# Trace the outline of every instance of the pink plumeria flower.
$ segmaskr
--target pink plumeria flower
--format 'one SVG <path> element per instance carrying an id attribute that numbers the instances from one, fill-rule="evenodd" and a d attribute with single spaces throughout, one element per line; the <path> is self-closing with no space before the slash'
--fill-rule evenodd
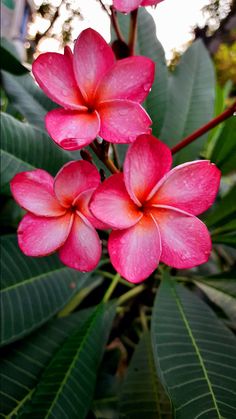
<path id="1" fill-rule="evenodd" d="M 220 172 L 216 166 L 208 161 L 193 161 L 178 166 L 171 170 L 172 159 L 170 149 L 154 137 L 150 135 L 141 135 L 128 149 L 124 165 L 124 173 L 116 174 L 104 181 L 95 192 L 90 203 L 90 209 L 94 216 L 109 225 L 113 230 L 110 235 L 108 243 L 108 248 L 112 264 L 119 273 L 130 282 L 138 283 L 148 277 L 156 268 L 160 260 L 169 266 L 181 269 L 194 267 L 207 261 L 211 251 L 211 238 L 205 225 L 195 216 L 208 209 L 214 201 L 219 187 L 220 177 Z"/>
<path id="2" fill-rule="evenodd" d="M 162 1 L 164 0 L 113 0 L 113 5 L 115 9 L 121 12 L 125 13 L 129 13 L 134 10 L 138 8 L 140 6 L 152 6 L 156 5 Z"/>
<path id="3" fill-rule="evenodd" d="M 101 244 L 98 234 L 95 229 L 105 227 L 94 218 L 87 207 L 92 194 L 100 183 L 100 176 L 95 166 L 85 161 L 73 161 L 63 166 L 54 179 L 48 172 L 40 169 L 17 174 L 11 181 L 11 190 L 15 199 L 21 207 L 28 211 L 20 223 L 18 229 L 18 242 L 22 252 L 28 256 L 46 256 L 57 250 L 59 251 L 59 257 L 64 264 L 80 271 L 89 271 L 95 268 L 101 258 Z"/>
<path id="4" fill-rule="evenodd" d="M 139 134 L 150 132 L 151 119 L 140 104 L 146 97 L 153 83 L 155 68 L 153 61 L 148 58 L 140 56 L 131 57 L 117 61 L 111 48 L 97 32 L 91 29 L 86 29 L 80 35 L 75 43 L 74 54 L 66 46 L 64 55 L 56 53 L 46 53 L 39 56 L 33 64 L 32 71 L 39 85 L 50 98 L 64 108 L 50 111 L 46 116 L 46 127 L 53 140 L 64 149 L 71 150 L 80 149 L 92 142 L 98 135 L 109 142 L 118 143 L 132 143 Z"/>

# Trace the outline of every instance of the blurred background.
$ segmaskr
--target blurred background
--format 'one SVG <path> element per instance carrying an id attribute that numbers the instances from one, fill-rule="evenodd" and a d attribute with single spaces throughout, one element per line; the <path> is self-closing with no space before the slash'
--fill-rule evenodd
<path id="1" fill-rule="evenodd" d="M 30 63 L 40 53 L 47 51 L 61 52 L 65 44 L 72 44 L 82 30 L 88 27 L 92 27 L 101 33 L 109 43 L 110 39 L 109 0 L 1 0 L 1 29 L 3 37 L 13 42 L 22 61 Z M 214 60 L 220 84 L 225 84 L 229 79 L 236 85 L 236 0 L 188 0 L 165 0 L 155 8 L 146 8 L 155 20 L 157 36 L 164 48 L 167 61 L 170 66 L 175 66 L 181 55 L 196 38 L 201 38 Z"/>

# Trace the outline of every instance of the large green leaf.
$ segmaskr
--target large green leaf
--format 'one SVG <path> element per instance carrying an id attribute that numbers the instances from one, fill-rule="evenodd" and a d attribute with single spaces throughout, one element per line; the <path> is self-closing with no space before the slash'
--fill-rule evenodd
<path id="1" fill-rule="evenodd" d="M 8 41 L 3 38 L 1 38 L 0 43 L 1 64 L 1 69 L 17 75 L 20 75 L 25 74 L 29 72 L 29 70 L 21 64 L 21 63 L 16 57 L 10 50 L 10 48 L 8 48 Z"/>
<path id="2" fill-rule="evenodd" d="M 22 416 L 24 418 L 28 417 L 32 418 L 49 418 L 58 417 L 78 418 L 82 419 L 86 417 L 91 404 L 96 381 L 97 372 L 115 313 L 115 306 L 110 306 L 108 310 L 105 305 L 101 304 L 90 317 L 85 325 L 68 338 L 46 369 L 34 394 L 31 401 Z"/>
<path id="3" fill-rule="evenodd" d="M 135 351 L 128 369 L 128 373 L 122 388 L 120 399 L 120 418 L 135 419 L 142 417 L 146 419 L 167 419 L 172 417 L 171 412 L 171 407 L 168 399 L 157 377 L 154 363 L 150 335 L 147 331 L 142 337 Z"/>
<path id="4" fill-rule="evenodd" d="M 137 38 L 138 46 L 138 53 L 152 59 L 156 65 L 155 78 L 154 83 L 145 103 L 145 107 L 153 122 L 152 126 L 153 134 L 158 137 L 162 128 L 166 111 L 167 100 L 168 74 L 166 63 L 164 50 L 161 44 L 156 37 L 156 25 L 151 15 L 143 8 L 139 9 L 138 26 L 138 34 Z"/>
<path id="5" fill-rule="evenodd" d="M 232 88 L 232 83 L 233 82 L 229 81 L 223 86 L 222 86 L 217 83 L 216 82 L 215 91 L 215 99 L 214 116 L 216 117 L 223 112 L 226 106 L 226 101 L 229 95 Z M 204 151 L 204 155 L 207 159 L 211 159 L 211 157 L 212 151 L 224 127 L 225 122 L 223 122 L 211 130 L 209 132 L 208 136 L 208 140 Z"/>
<path id="6" fill-rule="evenodd" d="M 221 307 L 228 317 L 232 319 L 232 321 L 236 323 L 236 276 L 235 279 L 227 280 L 201 279 L 194 281 L 197 286 L 205 293 L 212 302 Z"/>
<path id="7" fill-rule="evenodd" d="M 5 186 L 17 172 L 39 168 L 44 169 L 55 175 L 62 165 L 71 160 L 73 160 L 73 156 L 69 153 L 57 147 L 45 132 L 27 124 L 18 121 L 9 115 L 3 113 L 1 116 L 1 186 Z"/>
<path id="8" fill-rule="evenodd" d="M 2 254 L 2 267 L 1 292 L 0 294 L 2 314 L 1 319 L 1 345 L 6 344 L 19 339 L 44 323 L 59 311 L 70 299 L 73 295 L 92 281 L 91 273 L 84 274 L 68 268 L 61 264 L 56 255 L 43 258 L 32 258 L 24 256 L 18 247 L 15 236 L 5 236 L 1 238 Z"/>
<path id="9" fill-rule="evenodd" d="M 10 102 L 19 113 L 25 117 L 27 121 L 36 126 L 42 129 L 45 127 L 44 122 L 44 118 L 46 114 L 46 110 L 38 102 L 24 87 L 21 82 L 21 76 L 15 76 L 7 72 L 3 71 L 1 73 L 3 86 L 10 101 Z"/>
<path id="10" fill-rule="evenodd" d="M 231 188 L 227 194 L 220 199 L 209 213 L 204 217 L 204 221 L 209 228 L 213 229 L 213 234 L 223 233 L 230 231 L 234 229 L 234 224 L 236 213 L 236 202 L 235 198 L 236 194 L 236 185 Z"/>
<path id="11" fill-rule="evenodd" d="M 168 274 L 165 274 L 154 304 L 152 320 L 152 336 L 155 361 L 164 385 L 169 393 L 174 409 L 176 418 L 180 419 L 209 418 L 220 418 L 235 419 L 236 410 L 236 340 L 233 334 L 221 323 L 213 312 L 197 297 L 183 286 L 179 285 L 169 278 Z"/>
<path id="12" fill-rule="evenodd" d="M 167 110 L 163 127 L 159 138 L 171 147 L 210 120 L 213 117 L 214 107 L 215 83 L 213 66 L 208 53 L 202 42 L 198 40 L 184 53 L 174 71 L 169 77 L 169 88 Z M 179 152 L 176 157 L 176 164 L 193 159 L 197 158 L 202 148 L 205 137 L 201 137 Z"/>
<path id="13" fill-rule="evenodd" d="M 233 116 L 226 121 L 221 133 L 218 138 L 214 148 L 211 155 L 211 159 L 219 168 L 222 172 L 223 175 L 227 175 L 231 171 L 235 170 L 236 164 L 236 117 Z"/>
<path id="14" fill-rule="evenodd" d="M 168 72 L 166 64 L 164 50 L 160 42 L 156 37 L 156 26 L 152 17 L 144 8 L 140 8 L 138 16 L 138 29 L 136 47 L 136 54 L 146 56 L 152 59 L 156 63 L 155 79 L 151 90 L 144 104 L 144 106 L 149 114 L 153 122 L 152 126 L 153 134 L 159 137 L 163 124 L 166 110 L 168 82 Z M 123 14 L 119 14 L 118 19 L 121 30 L 128 42 L 128 38 L 130 17 Z M 123 162 L 127 146 L 123 145 L 117 145 L 121 161 Z M 111 30 L 112 34 L 112 39 L 116 38 L 113 30 Z"/>
<path id="15" fill-rule="evenodd" d="M 78 312 L 66 318 L 53 320 L 33 333 L 28 337 L 18 342 L 5 347 L 0 350 L 1 361 L 0 362 L 0 375 L 1 385 L 0 398 L 1 412 L 8 417 L 13 417 L 20 412 L 23 407 L 28 401 L 32 394 L 37 384 L 42 373 L 50 361 L 52 357 L 60 347 L 68 336 L 85 323 L 91 314 L 93 309 L 87 309 Z"/>

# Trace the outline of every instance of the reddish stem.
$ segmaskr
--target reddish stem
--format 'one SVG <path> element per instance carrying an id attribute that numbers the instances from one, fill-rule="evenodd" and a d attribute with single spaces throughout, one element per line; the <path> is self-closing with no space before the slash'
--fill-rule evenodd
<path id="1" fill-rule="evenodd" d="M 98 148 L 95 143 L 91 143 L 90 146 L 90 147 L 94 152 L 97 156 L 104 164 L 110 171 L 112 173 L 119 173 L 119 170 L 115 165 L 112 160 L 108 157 L 107 153 L 103 151 L 101 147 Z"/>
<path id="2" fill-rule="evenodd" d="M 116 13 L 113 7 L 111 5 L 111 14 L 110 16 L 113 27 L 118 39 L 122 42 L 126 43 L 125 42 L 125 40 L 119 26 Z"/>
<path id="3" fill-rule="evenodd" d="M 233 115 L 236 111 L 236 102 L 234 102 L 232 106 L 227 109 L 222 113 L 215 118 L 213 119 L 205 125 L 200 128 L 191 134 L 176 145 L 171 149 L 173 155 L 191 143 L 216 126 Z"/>
<path id="4" fill-rule="evenodd" d="M 138 13 L 138 9 L 135 9 L 135 10 L 131 12 L 130 32 L 129 37 L 129 44 L 130 56 L 136 55 L 135 54 L 135 47 L 137 35 Z"/>

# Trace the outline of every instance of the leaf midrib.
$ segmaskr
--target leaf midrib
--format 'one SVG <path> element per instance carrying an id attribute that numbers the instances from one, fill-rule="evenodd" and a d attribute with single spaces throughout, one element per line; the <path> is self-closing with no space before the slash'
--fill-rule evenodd
<path id="1" fill-rule="evenodd" d="M 197 356 L 205 378 L 209 389 L 210 394 L 211 394 L 214 406 L 218 416 L 218 419 L 223 419 L 223 418 L 220 413 L 217 403 L 210 380 L 208 376 L 207 370 L 205 366 L 204 361 L 202 357 L 189 324 L 182 305 L 178 295 L 174 286 L 171 286 L 171 292 L 175 300 L 181 316 L 186 328 Z"/>
<path id="2" fill-rule="evenodd" d="M 41 274 L 30 278 L 18 283 L 12 285 L 8 287 L 1 290 L 0 289 L 0 293 L 6 292 L 12 289 L 15 289 L 22 286 L 30 284 L 41 279 L 42 277 L 50 275 L 55 272 L 67 270 L 69 268 L 63 267 L 61 267 Z M 45 279 L 47 278 L 43 278 L 44 280 Z"/>
<path id="3" fill-rule="evenodd" d="M 35 169 L 36 166 L 34 166 L 26 160 L 22 160 L 21 158 L 6 150 L 2 148 L 1 151 L 1 152 L 6 154 L 10 156 L 12 160 L 13 159 L 18 161 L 22 164 L 23 162 L 24 166 L 26 164 L 32 168 L 33 169 Z"/>
<path id="4" fill-rule="evenodd" d="M 68 380 L 68 378 L 78 359 L 80 354 L 83 349 L 91 330 L 94 325 L 94 324 L 97 319 L 97 315 L 100 310 L 101 310 L 101 306 L 99 304 L 99 306 L 95 312 L 92 316 L 94 317 L 91 322 L 86 332 L 79 348 L 75 355 L 73 360 L 70 365 L 69 369 L 68 369 L 55 397 L 52 403 L 46 416 L 45 415 L 45 419 L 48 419 L 50 414 L 52 411 L 54 406 L 57 401 L 64 386 Z"/>

